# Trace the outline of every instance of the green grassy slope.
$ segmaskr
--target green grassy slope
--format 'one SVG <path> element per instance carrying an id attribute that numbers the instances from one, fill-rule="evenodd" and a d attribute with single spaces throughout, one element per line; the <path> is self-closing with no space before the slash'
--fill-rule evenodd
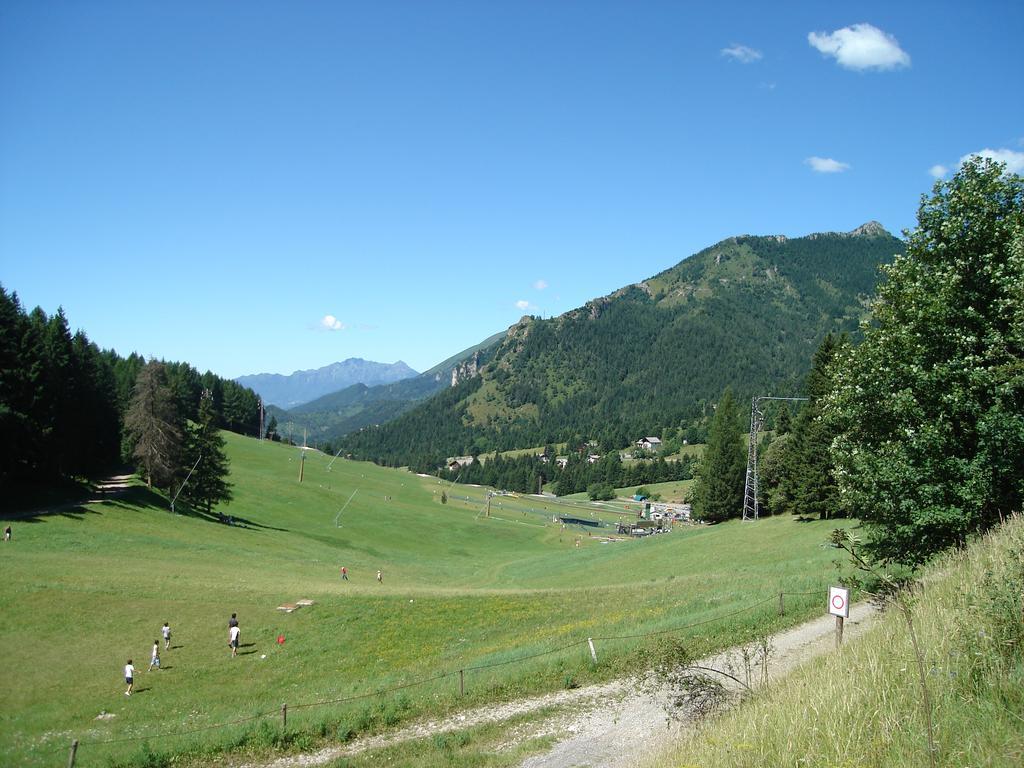
<path id="1" fill-rule="evenodd" d="M 1016 517 L 963 552 L 950 553 L 929 569 L 916 593 L 907 598 L 923 663 L 934 736 L 934 752 L 929 757 L 928 714 L 908 625 L 899 610 L 889 610 L 865 636 L 843 645 L 842 651 L 817 660 L 692 735 L 656 761 L 658 767 L 689 765 L 752 768 L 763 766 L 884 766 L 888 768 L 983 766 L 1011 768 L 1024 764 L 1024 575 L 1024 519 Z"/>
<path id="2" fill-rule="evenodd" d="M 800 592 L 826 587 L 831 551 L 820 548 L 829 528 L 784 519 L 686 529 L 641 541 L 613 542 L 550 522 L 563 507 L 542 497 L 498 497 L 489 518 L 483 516 L 485 488 L 441 486 L 437 479 L 341 460 L 309 451 L 302 485 L 298 484 L 299 449 L 227 435 L 236 500 L 221 510 L 237 519 L 234 526 L 168 512 L 163 501 L 140 488 L 125 497 L 14 524 L 15 540 L 2 548 L 0 657 L 5 667 L 0 764 L 51 765 L 63 759 L 71 738 L 81 739 L 78 765 L 104 765 L 108 759 L 141 761 L 142 739 L 158 752 L 186 753 L 200 763 L 217 749 L 265 749 L 281 740 L 257 722 L 190 733 L 194 730 L 289 707 L 290 745 L 376 727 L 425 711 L 437 712 L 622 672 L 654 639 L 599 641 L 601 664 L 593 666 L 583 645 L 525 662 L 466 673 L 467 696 L 459 698 L 457 674 L 398 694 L 302 710 L 299 705 L 354 696 L 467 668 L 542 653 L 593 637 L 637 635 L 719 616 L 783 591 Z M 693 642 L 709 647 L 752 635 L 763 622 L 778 623 L 771 604 L 731 620 L 702 627 Z M 173 626 L 173 648 L 163 655 L 164 670 L 139 674 L 134 697 L 124 697 L 120 670 L 129 656 L 145 671 L 151 644 L 165 619 Z M 243 646 L 237 659 L 229 658 L 225 622 L 232 611 L 240 616 Z M 818 609 L 812 598 L 792 598 L 789 622 Z M 283 615 L 277 605 L 310 598 L 316 605 Z M 335 528 L 334 520 L 353 491 L 357 492 Z M 349 568 L 350 582 L 338 579 L 341 564 Z"/>

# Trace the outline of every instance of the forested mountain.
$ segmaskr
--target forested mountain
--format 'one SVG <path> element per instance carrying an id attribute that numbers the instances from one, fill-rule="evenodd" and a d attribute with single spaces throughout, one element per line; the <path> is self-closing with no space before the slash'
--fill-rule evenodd
<path id="1" fill-rule="evenodd" d="M 290 375 L 263 373 L 238 377 L 234 380 L 243 386 L 250 388 L 263 398 L 264 402 L 286 409 L 303 404 L 354 385 L 372 386 L 391 383 L 418 376 L 417 372 L 401 361 L 390 364 L 380 363 L 357 358 L 349 359 L 316 369 L 296 371 Z"/>
<path id="2" fill-rule="evenodd" d="M 452 385 L 454 381 L 475 375 L 478 356 L 493 347 L 506 335 L 504 331 L 490 337 L 479 344 L 455 355 L 417 376 L 392 383 L 373 386 L 356 384 L 286 411 L 275 407 L 268 410 L 276 418 L 278 433 L 295 438 L 305 430 L 314 442 L 320 445 L 323 441 L 334 442 L 344 435 L 367 426 L 386 423 L 413 408 L 417 403 Z"/>
<path id="3" fill-rule="evenodd" d="M 644 435 L 686 436 L 688 430 L 698 432 L 707 424 L 712 405 L 728 386 L 742 403 L 753 395 L 797 392 L 815 350 L 827 332 L 855 332 L 875 286 L 878 267 L 903 251 L 903 243 L 873 221 L 849 233 L 825 233 L 792 239 L 781 236 L 742 236 L 728 239 L 655 276 L 552 319 L 525 318 L 509 329 L 506 339 L 479 356 L 479 374 L 447 389 L 392 422 L 347 436 L 342 446 L 355 457 L 432 470 L 447 456 L 473 454 L 553 443 L 597 440 L 603 451 L 624 446 Z"/>

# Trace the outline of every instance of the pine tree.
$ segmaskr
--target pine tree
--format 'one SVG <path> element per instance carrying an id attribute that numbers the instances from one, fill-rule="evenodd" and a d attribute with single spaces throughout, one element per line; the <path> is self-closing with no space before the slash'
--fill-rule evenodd
<path id="1" fill-rule="evenodd" d="M 706 448 L 693 490 L 693 501 L 696 515 L 710 522 L 717 522 L 738 516 L 742 513 L 746 460 L 739 411 L 730 389 L 727 389 L 720 400 L 712 423 Z"/>
<path id="2" fill-rule="evenodd" d="M 227 480 L 229 473 L 229 462 L 224 450 L 225 442 L 217 426 L 217 415 L 213 406 L 213 399 L 208 390 L 201 397 L 197 422 L 189 425 L 185 451 L 186 471 L 195 466 L 181 491 L 182 497 L 191 505 L 209 515 L 218 503 L 230 501 L 232 497 L 231 485 Z"/>
<path id="3" fill-rule="evenodd" d="M 145 473 L 148 486 L 168 487 L 179 469 L 182 444 L 181 418 L 176 407 L 173 394 L 167 383 L 163 363 L 153 360 L 141 369 L 137 378 L 133 394 L 125 419 L 125 429 L 134 443 L 132 454 L 139 462 Z"/>

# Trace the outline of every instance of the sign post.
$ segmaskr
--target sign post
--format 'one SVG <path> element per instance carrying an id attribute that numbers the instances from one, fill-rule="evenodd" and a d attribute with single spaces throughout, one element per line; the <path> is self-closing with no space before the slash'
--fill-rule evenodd
<path id="1" fill-rule="evenodd" d="M 849 617 L 849 591 L 841 587 L 830 587 L 829 594 L 829 614 L 836 616 L 836 645 L 837 649 L 841 646 L 843 634 L 844 620 Z"/>

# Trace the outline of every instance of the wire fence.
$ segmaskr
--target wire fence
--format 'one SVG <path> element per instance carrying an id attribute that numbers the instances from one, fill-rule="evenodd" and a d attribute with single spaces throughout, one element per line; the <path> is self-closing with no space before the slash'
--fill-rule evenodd
<path id="1" fill-rule="evenodd" d="M 778 615 L 785 615 L 784 597 L 799 597 L 823 594 L 821 590 L 802 592 L 780 592 L 739 609 L 717 616 L 664 629 L 626 635 L 591 636 L 542 651 L 496 662 L 473 665 L 389 687 L 333 699 L 293 704 L 284 704 L 278 708 L 246 717 L 187 729 L 176 729 L 148 735 L 101 739 L 72 740 L 67 767 L 73 768 L 79 748 L 86 745 L 95 746 L 129 742 L 147 742 L 166 738 L 179 737 L 280 717 L 282 727 L 287 729 L 287 714 L 294 711 L 347 704 L 367 699 L 384 696 L 458 676 L 460 695 L 465 693 L 464 681 L 466 672 L 480 671 L 520 663 L 563 652 L 579 646 L 588 646 L 596 663 L 596 653 L 594 643 L 651 638 L 678 633 L 726 620 L 752 611 L 769 603 L 778 602 Z M 64 752 L 67 748 L 58 747 L 46 753 Z"/>

